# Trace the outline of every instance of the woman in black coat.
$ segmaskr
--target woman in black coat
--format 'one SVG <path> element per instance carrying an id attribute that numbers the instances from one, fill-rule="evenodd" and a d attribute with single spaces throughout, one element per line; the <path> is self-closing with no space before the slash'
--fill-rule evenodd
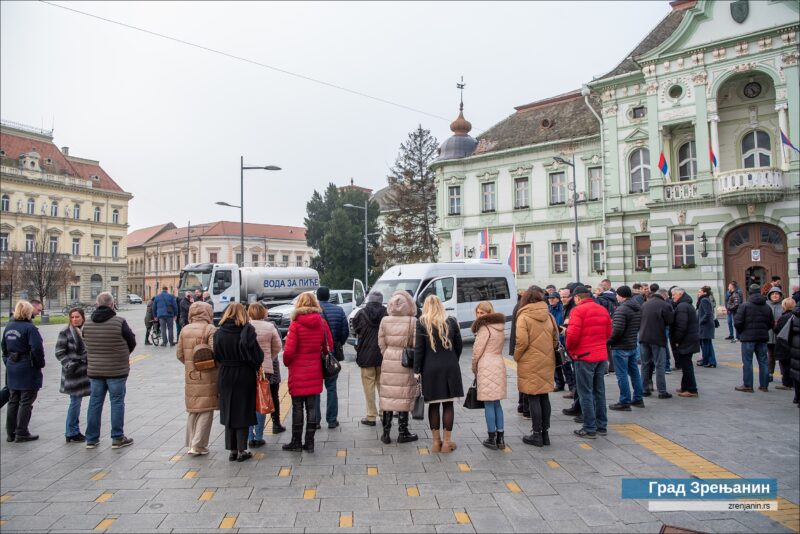
<path id="1" fill-rule="evenodd" d="M 231 452 L 228 460 L 241 462 L 253 456 L 247 449 L 248 428 L 257 424 L 255 413 L 256 403 L 256 376 L 263 362 L 264 354 L 258 343 L 255 329 L 249 322 L 244 306 L 236 302 L 227 305 L 219 324 L 219 328 L 214 335 L 214 358 L 221 366 L 218 377 L 220 421 L 225 427 L 225 448 Z"/>
<path id="2" fill-rule="evenodd" d="M 789 347 L 790 367 L 790 375 L 794 382 L 795 392 L 794 403 L 800 407 L 798 403 L 800 399 L 800 304 L 793 311 L 793 321 L 788 340 Z"/>
<path id="3" fill-rule="evenodd" d="M 698 328 L 698 336 L 702 355 L 702 359 L 697 362 L 697 365 L 708 368 L 716 368 L 717 364 L 713 344 L 715 329 L 714 307 L 711 301 L 712 289 L 708 286 L 703 286 L 698 292 L 698 300 L 696 306 L 697 310 Z"/>
<path id="4" fill-rule="evenodd" d="M 429 404 L 428 415 L 433 437 L 432 452 L 450 452 L 457 447 L 451 438 L 454 419 L 454 399 L 464 396 L 459 360 L 462 350 L 462 342 L 459 325 L 454 318 L 448 317 L 441 301 L 434 295 L 429 295 L 425 300 L 421 316 L 416 328 L 414 368 L 415 376 L 422 381 L 422 391 L 425 402 Z M 444 426 L 444 440 L 440 436 L 440 429 Z"/>
<path id="5" fill-rule="evenodd" d="M 773 330 L 776 342 L 774 350 L 774 357 L 780 366 L 781 374 L 781 384 L 776 386 L 776 389 L 787 390 L 792 388 L 794 382 L 791 375 L 791 328 L 794 326 L 800 326 L 793 323 L 790 327 L 789 334 L 788 343 L 783 340 L 778 338 L 778 336 L 786 325 L 793 317 L 796 305 L 796 301 L 790 297 L 782 301 L 782 307 L 783 313 L 779 318 Z M 800 347 L 800 340 L 796 340 L 797 343 Z M 795 319 L 795 323 L 800 322 L 800 320 Z"/>
<path id="6" fill-rule="evenodd" d="M 80 433 L 79 421 L 82 399 L 91 393 L 90 381 L 87 374 L 87 351 L 81 335 L 81 328 L 85 321 L 85 315 L 82 308 L 74 308 L 69 311 L 69 318 L 70 324 L 59 333 L 55 348 L 55 355 L 62 366 L 60 393 L 70 395 L 70 402 L 67 412 L 65 438 L 67 443 L 74 442 L 85 442 L 85 436 Z"/>

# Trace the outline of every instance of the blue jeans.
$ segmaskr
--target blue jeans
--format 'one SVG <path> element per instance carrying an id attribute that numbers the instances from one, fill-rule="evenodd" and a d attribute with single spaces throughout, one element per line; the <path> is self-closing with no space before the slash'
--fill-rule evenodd
<path id="1" fill-rule="evenodd" d="M 248 436 L 248 441 L 259 440 L 263 440 L 263 436 L 266 419 L 266 414 L 262 414 L 258 412 L 256 412 L 257 425 L 249 427 Z"/>
<path id="2" fill-rule="evenodd" d="M 66 426 L 65 437 L 71 437 L 80 434 L 79 421 L 80 412 L 82 400 L 81 396 L 70 395 L 70 402 L 67 413 L 66 420 Z"/>
<path id="3" fill-rule="evenodd" d="M 669 350 L 668 348 L 665 347 L 665 356 L 664 361 L 665 371 L 671 371 L 671 366 Z M 669 326 L 666 329 L 666 335 L 667 347 L 669 347 L 670 343 Z"/>
<path id="4" fill-rule="evenodd" d="M 109 394 L 111 411 L 111 440 L 121 438 L 124 434 L 123 428 L 124 423 L 126 385 L 127 377 L 122 378 L 90 378 L 91 392 L 87 414 L 86 443 L 99 443 L 103 405 L 107 394 Z"/>
<path id="5" fill-rule="evenodd" d="M 327 394 L 326 407 L 326 420 L 329 424 L 337 421 L 338 415 L 338 403 L 337 384 L 338 374 L 330 378 L 325 379 L 324 383 Z M 321 395 L 315 395 L 315 410 L 318 423 L 321 419 L 321 401 Z"/>
<path id="6" fill-rule="evenodd" d="M 712 339 L 701 339 L 700 344 L 702 359 L 703 364 L 708 365 L 717 365 Z"/>
<path id="7" fill-rule="evenodd" d="M 768 365 L 767 342 L 741 342 L 741 353 L 743 365 L 743 385 L 752 389 L 754 380 L 753 373 L 753 353 L 755 353 L 759 369 L 759 386 L 767 389 L 769 376 Z"/>
<path id="8" fill-rule="evenodd" d="M 729 337 L 735 338 L 734 323 L 734 314 L 729 311 L 727 314 L 727 322 L 729 333 Z"/>
<path id="9" fill-rule="evenodd" d="M 643 390 L 641 377 L 637 363 L 638 349 L 612 349 L 612 355 L 615 365 L 615 371 L 620 391 L 619 403 L 624 404 L 631 404 L 631 389 L 628 381 L 633 385 L 633 401 L 639 401 L 643 400 Z"/>
<path id="10" fill-rule="evenodd" d="M 487 429 L 490 433 L 498 431 L 503 432 L 504 430 L 504 417 L 500 399 L 493 401 L 484 401 L 485 413 L 485 417 L 487 425 Z"/>
<path id="11" fill-rule="evenodd" d="M 592 362 L 586 362 L 578 360 L 575 364 L 576 380 L 582 414 L 584 420 L 583 427 L 586 432 L 596 432 L 597 428 L 607 429 L 607 418 L 604 379 L 608 366 L 608 361 Z"/>
<path id="12" fill-rule="evenodd" d="M 653 376 L 654 370 L 656 377 L 656 386 L 659 393 L 666 393 L 666 384 L 665 371 L 666 367 L 664 361 L 667 357 L 666 348 L 656 345 L 645 343 L 640 343 L 640 350 L 642 361 L 642 372 L 644 385 L 646 389 L 652 391 L 653 387 Z"/>
<path id="13" fill-rule="evenodd" d="M 162 345 L 166 347 L 167 343 L 172 344 L 174 343 L 173 330 L 173 317 L 159 317 L 160 328 L 162 337 Z"/>

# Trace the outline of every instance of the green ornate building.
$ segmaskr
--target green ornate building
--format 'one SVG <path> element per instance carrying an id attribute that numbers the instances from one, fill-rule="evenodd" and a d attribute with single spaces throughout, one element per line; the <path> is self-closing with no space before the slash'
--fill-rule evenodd
<path id="1" fill-rule="evenodd" d="M 488 255 L 506 261 L 512 251 L 517 262 L 519 285 L 554 283 L 558 287 L 576 279 L 595 285 L 608 276 L 614 285 L 656 281 L 663 285 L 679 284 L 692 290 L 709 284 L 719 295 L 729 280 L 745 281 L 750 276 L 763 281 L 780 274 L 785 286 L 797 284 L 800 267 L 800 154 L 781 143 L 781 130 L 794 145 L 800 145 L 799 4 L 795 1 L 677 1 L 670 3 L 671 11 L 614 69 L 578 90 L 515 108 L 515 112 L 475 139 L 468 136 L 471 126 L 460 113 L 435 162 L 441 260 L 481 256 L 480 233 L 488 229 Z M 669 170 L 662 174 L 660 162 L 662 152 Z"/>

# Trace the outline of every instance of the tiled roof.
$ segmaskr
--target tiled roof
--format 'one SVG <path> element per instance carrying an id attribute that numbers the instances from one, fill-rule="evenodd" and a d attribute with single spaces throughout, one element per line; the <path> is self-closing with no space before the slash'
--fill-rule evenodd
<path id="1" fill-rule="evenodd" d="M 474 155 L 484 154 L 514 148 L 554 141 L 565 140 L 600 134 L 598 122 L 586 105 L 579 91 L 577 90 L 543 100 L 516 107 L 516 112 L 480 135 Z M 594 109 L 599 110 L 597 103 L 592 102 Z"/>
<path id="2" fill-rule="evenodd" d="M 200 224 L 177 228 L 173 226 L 161 232 L 147 240 L 147 244 L 159 243 L 190 238 L 209 236 L 240 236 L 240 223 L 232 221 L 217 221 L 209 223 Z M 245 237 L 261 237 L 269 239 L 296 240 L 306 242 L 305 228 L 299 227 L 250 223 L 244 223 Z M 132 246 L 130 242 L 131 237 L 135 232 L 128 236 L 128 247 Z M 141 232 L 149 229 L 143 229 L 136 231 Z"/>
<path id="3" fill-rule="evenodd" d="M 128 248 L 142 245 L 164 230 L 176 228 L 172 222 L 158 225 L 144 228 L 130 232 L 127 237 L 127 244 Z"/>
<path id="4" fill-rule="evenodd" d="M 53 142 L 51 137 L 23 132 L 4 126 L 0 131 L 0 148 L 5 154 L 2 158 L 2 165 L 17 167 L 20 155 L 36 150 L 40 155 L 40 167 L 48 173 L 59 175 L 65 175 L 82 178 L 86 180 L 92 180 L 93 188 L 119 192 L 123 192 L 122 188 L 101 168 L 98 162 L 65 156 Z M 98 180 L 93 180 L 91 176 L 97 176 Z"/>

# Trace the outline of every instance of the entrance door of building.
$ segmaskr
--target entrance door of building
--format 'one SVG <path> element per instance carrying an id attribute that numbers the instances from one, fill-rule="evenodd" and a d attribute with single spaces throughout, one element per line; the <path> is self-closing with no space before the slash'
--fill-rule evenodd
<path id="1" fill-rule="evenodd" d="M 732 229 L 725 237 L 724 247 L 725 279 L 726 284 L 734 280 L 742 287 L 746 289 L 751 283 L 756 283 L 762 286 L 776 275 L 781 277 L 785 289 L 788 283 L 788 256 L 785 233 L 778 227 L 764 223 L 749 223 Z"/>

